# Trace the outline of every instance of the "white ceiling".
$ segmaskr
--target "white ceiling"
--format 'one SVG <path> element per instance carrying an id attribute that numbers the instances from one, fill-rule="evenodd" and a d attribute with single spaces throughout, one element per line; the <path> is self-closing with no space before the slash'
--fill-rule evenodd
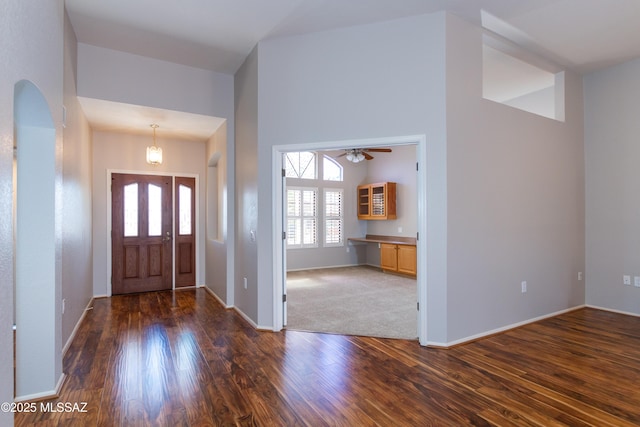
<path id="1" fill-rule="evenodd" d="M 549 59 L 561 66 L 584 73 L 640 57 L 640 0 L 180 0 L 65 0 L 67 10 L 79 42 L 230 74 L 236 71 L 259 40 L 388 20 L 445 10 L 480 25 L 482 10 L 506 24 L 502 27 L 510 37 L 528 49 Z"/>
<path id="2" fill-rule="evenodd" d="M 114 102 L 83 97 L 78 98 L 87 119 L 94 131 L 121 132 L 131 134 L 152 135 L 151 124 L 159 124 L 155 134 L 159 138 L 175 138 L 198 141 L 206 140 L 213 134 L 224 121 L 224 119 L 210 116 L 189 113 Z"/>

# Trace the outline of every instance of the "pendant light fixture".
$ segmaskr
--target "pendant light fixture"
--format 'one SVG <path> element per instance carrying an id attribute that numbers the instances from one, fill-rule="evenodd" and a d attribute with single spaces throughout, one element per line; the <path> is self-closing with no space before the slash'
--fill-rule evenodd
<path id="1" fill-rule="evenodd" d="M 162 149 L 156 145 L 156 129 L 160 126 L 154 123 L 149 126 L 153 129 L 153 146 L 148 146 L 146 152 L 146 162 L 152 165 L 157 165 L 162 164 L 163 158 Z"/>

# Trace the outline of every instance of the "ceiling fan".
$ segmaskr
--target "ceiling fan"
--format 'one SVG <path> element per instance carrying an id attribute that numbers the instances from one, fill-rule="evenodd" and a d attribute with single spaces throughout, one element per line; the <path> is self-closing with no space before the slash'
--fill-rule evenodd
<path id="1" fill-rule="evenodd" d="M 345 149 L 345 153 L 341 154 L 339 157 L 346 156 L 347 160 L 356 163 L 360 162 L 364 160 L 370 160 L 374 158 L 369 152 L 392 152 L 391 148 L 355 148 L 353 149 Z"/>

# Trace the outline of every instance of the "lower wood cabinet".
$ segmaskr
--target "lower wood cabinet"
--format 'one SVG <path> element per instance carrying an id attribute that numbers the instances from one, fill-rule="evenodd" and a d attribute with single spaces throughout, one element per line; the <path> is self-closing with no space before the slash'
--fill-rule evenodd
<path id="1" fill-rule="evenodd" d="M 415 276 L 417 272 L 417 268 L 416 245 L 411 245 L 380 243 L 380 258 L 381 268 L 386 271 L 396 272 Z"/>
<path id="2" fill-rule="evenodd" d="M 381 268 L 384 270 L 393 271 L 397 271 L 397 264 L 398 266 L 397 257 L 397 246 L 399 245 L 394 244 L 380 243 L 380 258 Z"/>

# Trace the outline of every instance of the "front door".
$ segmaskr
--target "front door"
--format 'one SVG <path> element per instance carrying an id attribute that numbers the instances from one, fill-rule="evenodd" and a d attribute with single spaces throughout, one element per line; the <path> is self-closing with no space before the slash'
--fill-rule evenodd
<path id="1" fill-rule="evenodd" d="M 112 178 L 112 294 L 122 294 L 172 289 L 172 269 L 173 255 L 172 226 L 173 222 L 172 211 L 172 176 L 155 176 L 113 173 Z"/>

